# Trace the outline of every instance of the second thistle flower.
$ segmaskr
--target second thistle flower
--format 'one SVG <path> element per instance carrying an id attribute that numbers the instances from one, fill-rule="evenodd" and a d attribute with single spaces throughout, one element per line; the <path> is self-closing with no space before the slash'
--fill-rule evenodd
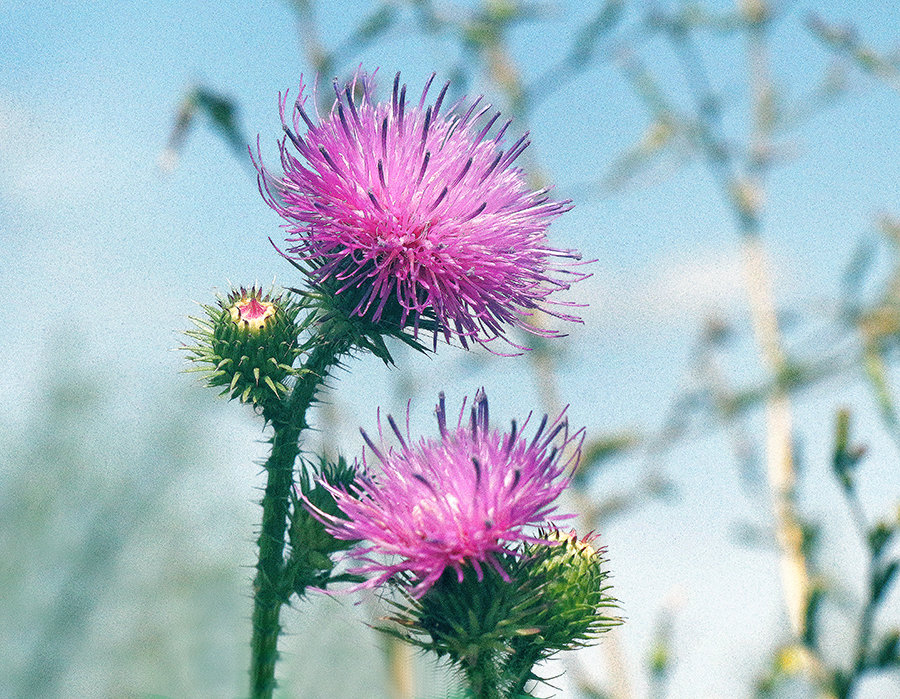
<path id="1" fill-rule="evenodd" d="M 397 74 L 390 100 L 376 102 L 373 78 L 362 73 L 343 89 L 335 83 L 336 102 L 327 117 L 309 113 L 302 83 L 297 101 L 289 107 L 286 96 L 280 104 L 286 137 L 280 144 L 283 175 L 274 175 L 257 161 L 261 190 L 272 208 L 286 220 L 288 257 L 305 269 L 314 285 L 326 291 L 344 314 L 397 328 L 431 331 L 434 337 L 457 338 L 464 347 L 502 337 L 510 324 L 538 333 L 526 320 L 537 308 L 548 311 L 549 295 L 586 275 L 569 268 L 578 253 L 550 247 L 546 234 L 549 222 L 571 207 L 569 202 L 551 200 L 548 190 L 532 191 L 515 161 L 530 143 L 525 135 L 507 147 L 503 140 L 509 125 L 479 99 L 446 106 L 447 84 L 432 104 L 426 105 L 430 79 L 418 101 L 409 105 Z M 566 314 L 552 313 L 568 320 L 579 320 Z"/>
<path id="2" fill-rule="evenodd" d="M 456 428 L 449 427 L 442 395 L 437 410 L 440 439 L 412 443 L 408 435 L 404 438 L 391 417 L 387 419 L 400 444 L 398 450 L 366 440 L 384 469 L 358 486 L 359 492 L 351 493 L 323 484 L 333 496 L 340 515 L 314 510 L 331 534 L 341 540 L 364 540 L 369 543 L 347 552 L 359 564 L 349 569 L 351 573 L 373 576 L 366 586 L 377 586 L 391 579 L 407 581 L 410 593 L 418 598 L 447 572 L 462 581 L 468 569 L 481 581 L 486 567 L 505 580 L 511 580 L 501 561 L 517 552 L 522 543 L 544 541 L 528 533 L 530 528 L 544 523 L 556 510 L 556 500 L 568 484 L 567 469 L 577 462 L 582 431 L 570 436 L 563 417 L 550 424 L 545 416 L 532 437 L 526 437 L 514 422 L 509 433 L 490 428 L 486 394 L 478 391 L 467 422 L 462 411 Z"/>

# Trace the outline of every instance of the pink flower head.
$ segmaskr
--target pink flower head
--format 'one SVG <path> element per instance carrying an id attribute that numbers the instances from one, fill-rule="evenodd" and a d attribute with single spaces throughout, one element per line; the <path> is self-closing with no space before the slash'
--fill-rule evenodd
<path id="1" fill-rule="evenodd" d="M 529 144 L 527 133 L 506 149 L 503 138 L 511 122 L 495 128 L 501 113 L 483 119 L 491 107 L 477 99 L 468 105 L 462 100 L 442 111 L 449 83 L 443 87 L 433 105 L 425 106 L 432 74 L 417 105 L 406 104 L 406 89 L 396 76 L 390 101 L 375 102 L 373 77 L 360 72 L 343 90 L 335 83 L 336 100 L 328 116 L 308 115 L 303 83 L 289 118 L 286 93 L 279 102 L 286 137 L 280 142 L 282 176 L 275 177 L 255 158 L 262 193 L 268 204 L 285 219 L 288 245 L 286 256 L 304 269 L 316 285 L 330 289 L 350 315 L 402 327 L 425 328 L 449 341 L 455 335 L 464 347 L 502 337 L 506 324 L 549 335 L 557 333 L 537 330 L 526 322 L 536 308 L 546 309 L 550 294 L 585 276 L 557 258 L 579 259 L 578 252 L 550 248 L 545 234 L 550 221 L 570 208 L 570 201 L 551 201 L 548 190 L 532 191 L 514 162 Z M 574 316 L 552 313 L 567 320 L 578 321 Z M 305 135 L 300 136 L 301 121 L 307 126 Z"/>
<path id="2" fill-rule="evenodd" d="M 494 567 L 505 580 L 510 580 L 496 556 L 516 553 L 521 542 L 546 542 L 527 533 L 531 526 L 543 524 L 556 509 L 555 500 L 570 482 L 565 470 L 578 462 L 583 431 L 570 436 L 563 414 L 549 426 L 546 415 L 529 441 L 514 423 L 508 434 L 489 427 L 487 399 L 482 389 L 476 395 L 468 424 L 464 424 L 465 401 L 455 430 L 448 430 L 443 393 L 436 410 L 441 439 L 412 442 L 408 433 L 405 439 L 391 416 L 387 419 L 399 442 L 399 448 L 386 449 L 383 434 L 378 448 L 363 431 L 364 439 L 383 467 L 381 473 L 362 480 L 358 492 L 350 493 L 327 485 L 344 517 L 314 511 L 332 535 L 341 540 L 363 540 L 369 543 L 347 553 L 361 564 L 349 572 L 373 576 L 361 587 L 375 587 L 400 574 L 414 596 L 422 595 L 451 567 L 462 582 L 465 565 L 472 565 L 480 581 L 484 564 Z"/>

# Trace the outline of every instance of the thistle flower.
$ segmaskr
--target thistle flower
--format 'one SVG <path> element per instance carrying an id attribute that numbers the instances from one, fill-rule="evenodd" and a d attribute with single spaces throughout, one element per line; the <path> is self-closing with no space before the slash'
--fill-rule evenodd
<path id="1" fill-rule="evenodd" d="M 449 341 L 456 336 L 463 347 L 504 337 L 505 326 L 513 325 L 543 335 L 559 334 L 535 328 L 526 321 L 538 307 L 548 313 L 549 295 L 586 276 L 558 258 L 579 259 L 579 253 L 550 247 L 545 234 L 550 221 L 570 208 L 570 201 L 551 201 L 548 190 L 531 191 L 515 161 L 529 144 L 527 132 L 509 148 L 503 148 L 509 120 L 492 133 L 501 113 L 485 118 L 491 108 L 478 98 L 468 104 L 462 100 L 442 112 L 449 83 L 443 87 L 433 105 L 425 106 L 432 74 L 417 105 L 406 105 L 406 89 L 396 76 L 390 101 L 375 102 L 373 77 L 360 73 L 342 89 L 334 82 L 336 99 L 328 116 L 307 113 L 303 82 L 289 116 L 287 93 L 279 101 L 285 137 L 280 143 L 282 176 L 275 176 L 262 165 L 258 147 L 255 162 L 264 199 L 286 221 L 288 258 L 307 273 L 314 286 L 326 289 L 345 314 L 396 328 L 412 327 L 416 337 L 421 328 Z M 575 322 L 575 317 L 555 312 L 556 316 Z M 301 121 L 306 125 L 306 135 L 300 135 Z"/>
<path id="2" fill-rule="evenodd" d="M 528 533 L 529 527 L 543 523 L 556 509 L 554 502 L 568 483 L 566 469 L 578 462 L 582 431 L 570 436 L 563 415 L 549 426 L 546 415 L 529 441 L 513 422 L 509 433 L 489 429 L 487 399 L 482 389 L 476 394 L 468 425 L 464 425 L 465 401 L 455 430 L 448 429 L 443 393 L 436 410 L 441 439 L 412 442 L 408 434 L 405 439 L 391 416 L 387 420 L 399 442 L 399 448 L 385 448 L 383 434 L 377 447 L 363 431 L 364 439 L 384 469 L 359 484 L 355 493 L 328 486 L 343 516 L 313 510 L 334 537 L 344 540 L 364 540 L 370 543 L 347 553 L 360 564 L 349 572 L 372 576 L 364 586 L 373 588 L 396 576 L 415 598 L 422 595 L 449 569 L 462 582 L 465 568 L 472 568 L 480 581 L 487 565 L 508 582 L 510 578 L 499 560 L 518 553 L 523 543 L 545 541 Z"/>

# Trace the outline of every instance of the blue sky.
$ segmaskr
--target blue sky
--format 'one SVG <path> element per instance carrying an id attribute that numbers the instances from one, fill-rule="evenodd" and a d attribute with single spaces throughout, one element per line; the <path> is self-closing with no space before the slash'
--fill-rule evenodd
<path id="1" fill-rule="evenodd" d="M 295 21 L 286 2 L 182 2 L 0 3 L 0 282 L 15 303 L 0 339 L 0 384 L 16 387 L 7 418 L 15 423 L 36 401 L 28 396 L 51 342 L 73 333 L 83 338 L 85 360 L 107 373 L 121 373 L 125 392 L 140 404 L 139 388 L 177 382 L 179 333 L 195 306 L 232 282 L 298 283 L 292 272 L 265 240 L 279 235 L 278 219 L 262 202 L 247 163 L 236 159 L 222 140 L 204 126 L 192 130 L 175 171 L 166 174 L 157 167 L 181 96 L 196 82 L 235 97 L 241 108 L 240 124 L 250 139 L 261 133 L 264 153 L 273 161 L 279 130 L 276 96 L 311 71 L 299 49 Z M 584 190 L 648 126 L 644 110 L 613 68 L 598 64 L 544 102 L 532 115 L 533 153 L 563 196 L 575 197 L 575 210 L 553 225 L 554 242 L 579 248 L 597 262 L 581 293 L 590 300 L 585 327 L 573 330 L 561 368 L 560 391 L 575 423 L 597 431 L 626 427 L 654 430 L 687 380 L 690 346 L 704 314 L 715 308 L 745 322 L 738 244 L 730 215 L 704 167 L 695 162 L 658 173 L 642 186 L 599 195 Z M 741 493 L 725 437 L 715 431 L 668 454 L 665 468 L 683 487 L 684 501 L 676 506 L 655 505 L 614 525 L 606 538 L 630 621 L 624 639 L 633 667 L 645 652 L 648 630 L 662 599 L 680 598 L 685 621 L 675 687 L 685 691 L 698 676 L 707 696 L 733 696 L 761 657 L 781 620 L 769 554 L 735 548 L 725 528 L 742 516 L 765 519 Z M 765 225 L 781 301 L 804 308 L 836 295 L 841 271 L 858 240 L 875 237 L 872 220 L 883 211 L 900 215 L 900 149 L 897 116 L 900 94 L 852 70 L 849 95 L 783 139 L 784 162 L 769 179 Z M 887 51 L 898 47 L 899 5 L 871 2 L 792 3 L 790 18 L 775 32 L 772 71 L 788 96 L 812 90 L 830 62 L 827 52 L 802 29 L 802 19 L 813 6 L 830 22 L 854 21 L 871 46 Z M 459 350 L 449 349 L 438 360 L 414 359 L 408 370 L 424 430 L 436 391 L 444 388 L 454 402 L 484 383 L 495 402 L 494 415 L 507 417 L 539 400 L 525 360 L 489 360 L 473 369 Z M 890 446 L 879 441 L 871 398 L 853 381 L 834 380 L 799 397 L 796 417 L 810 467 L 810 504 L 837 502 L 820 470 L 827 461 L 825 438 L 837 403 L 848 402 L 859 412 L 862 432 L 877 454 L 896 460 Z M 433 70 L 442 79 L 459 60 L 459 50 L 447 39 L 421 39 L 407 12 L 395 30 L 353 59 L 388 76 L 400 69 L 414 93 Z M 335 401 L 345 420 L 347 450 L 356 449 L 355 427 L 374 422 L 373 405 L 402 406 L 407 401 L 375 362 L 361 361 L 337 385 Z M 542 75 L 547 61 L 562 56 L 574 26 L 591 12 L 593 3 L 559 3 L 540 33 L 526 25 L 513 32 L 510 44 L 528 82 Z M 701 46 L 724 98 L 743 100 L 739 44 L 709 40 Z M 318 17 L 325 44 L 337 46 L 372 2 L 331 2 Z M 898 479 L 882 477 L 868 494 L 876 512 L 897 503 Z M 614 489 L 637 478 L 644 461 L 637 457 L 597 487 Z M 650 64 L 665 71 L 669 60 L 661 48 Z M 758 605 L 745 603 L 759 589 Z"/>

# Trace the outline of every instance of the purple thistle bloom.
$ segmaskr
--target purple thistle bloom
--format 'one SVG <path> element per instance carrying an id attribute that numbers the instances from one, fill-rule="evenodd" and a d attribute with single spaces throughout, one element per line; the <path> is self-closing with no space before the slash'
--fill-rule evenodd
<path id="1" fill-rule="evenodd" d="M 464 347 L 502 337 L 507 324 L 545 335 L 558 334 L 535 328 L 526 321 L 537 307 L 547 312 L 549 294 L 587 276 L 556 258 L 580 259 L 578 252 L 550 248 L 545 233 L 551 220 L 571 208 L 569 201 L 551 201 L 548 189 L 532 192 L 515 161 L 529 144 L 526 134 L 504 150 L 508 121 L 491 133 L 500 118 L 499 111 L 485 120 L 491 105 L 482 105 L 480 97 L 467 106 L 463 100 L 441 111 L 449 84 L 444 86 L 433 105 L 425 106 L 431 76 L 417 105 L 406 104 L 406 88 L 396 76 L 390 101 L 375 102 L 373 76 L 358 74 L 343 90 L 335 83 L 336 101 L 327 117 L 307 113 L 303 82 L 289 120 L 286 94 L 279 100 L 285 136 L 280 143 L 282 176 L 276 177 L 262 166 L 258 146 L 255 160 L 261 191 L 268 204 L 286 220 L 288 258 L 300 264 L 316 285 L 327 284 L 344 303 L 348 314 L 379 322 L 430 329 L 450 340 L 455 335 Z M 566 320 L 580 321 L 571 315 L 551 313 Z M 302 121 L 307 133 L 300 135 Z"/>
<path id="2" fill-rule="evenodd" d="M 488 428 L 488 401 L 482 389 L 476 395 L 468 425 L 464 425 L 465 401 L 455 430 L 448 430 L 443 393 L 436 410 L 441 439 L 412 442 L 408 433 L 405 439 L 391 416 L 388 421 L 399 442 L 399 448 L 386 449 L 379 421 L 380 446 L 376 446 L 363 431 L 364 439 L 383 467 L 382 472 L 354 484 L 358 491 L 351 493 L 323 484 L 332 494 L 344 517 L 334 516 L 310 508 L 336 539 L 368 541 L 347 554 L 361 564 L 349 572 L 374 576 L 359 587 L 375 587 L 400 574 L 414 596 L 421 596 L 451 567 L 462 582 L 465 565 L 472 565 L 480 581 L 483 575 L 482 564 L 494 567 L 505 580 L 510 580 L 496 556 L 515 553 L 520 542 L 546 542 L 527 533 L 530 526 L 544 524 L 556 508 L 554 502 L 570 481 L 565 472 L 579 461 L 583 429 L 570 436 L 563 414 L 549 426 L 545 415 L 532 439 L 527 439 L 513 422 L 509 434 Z"/>

